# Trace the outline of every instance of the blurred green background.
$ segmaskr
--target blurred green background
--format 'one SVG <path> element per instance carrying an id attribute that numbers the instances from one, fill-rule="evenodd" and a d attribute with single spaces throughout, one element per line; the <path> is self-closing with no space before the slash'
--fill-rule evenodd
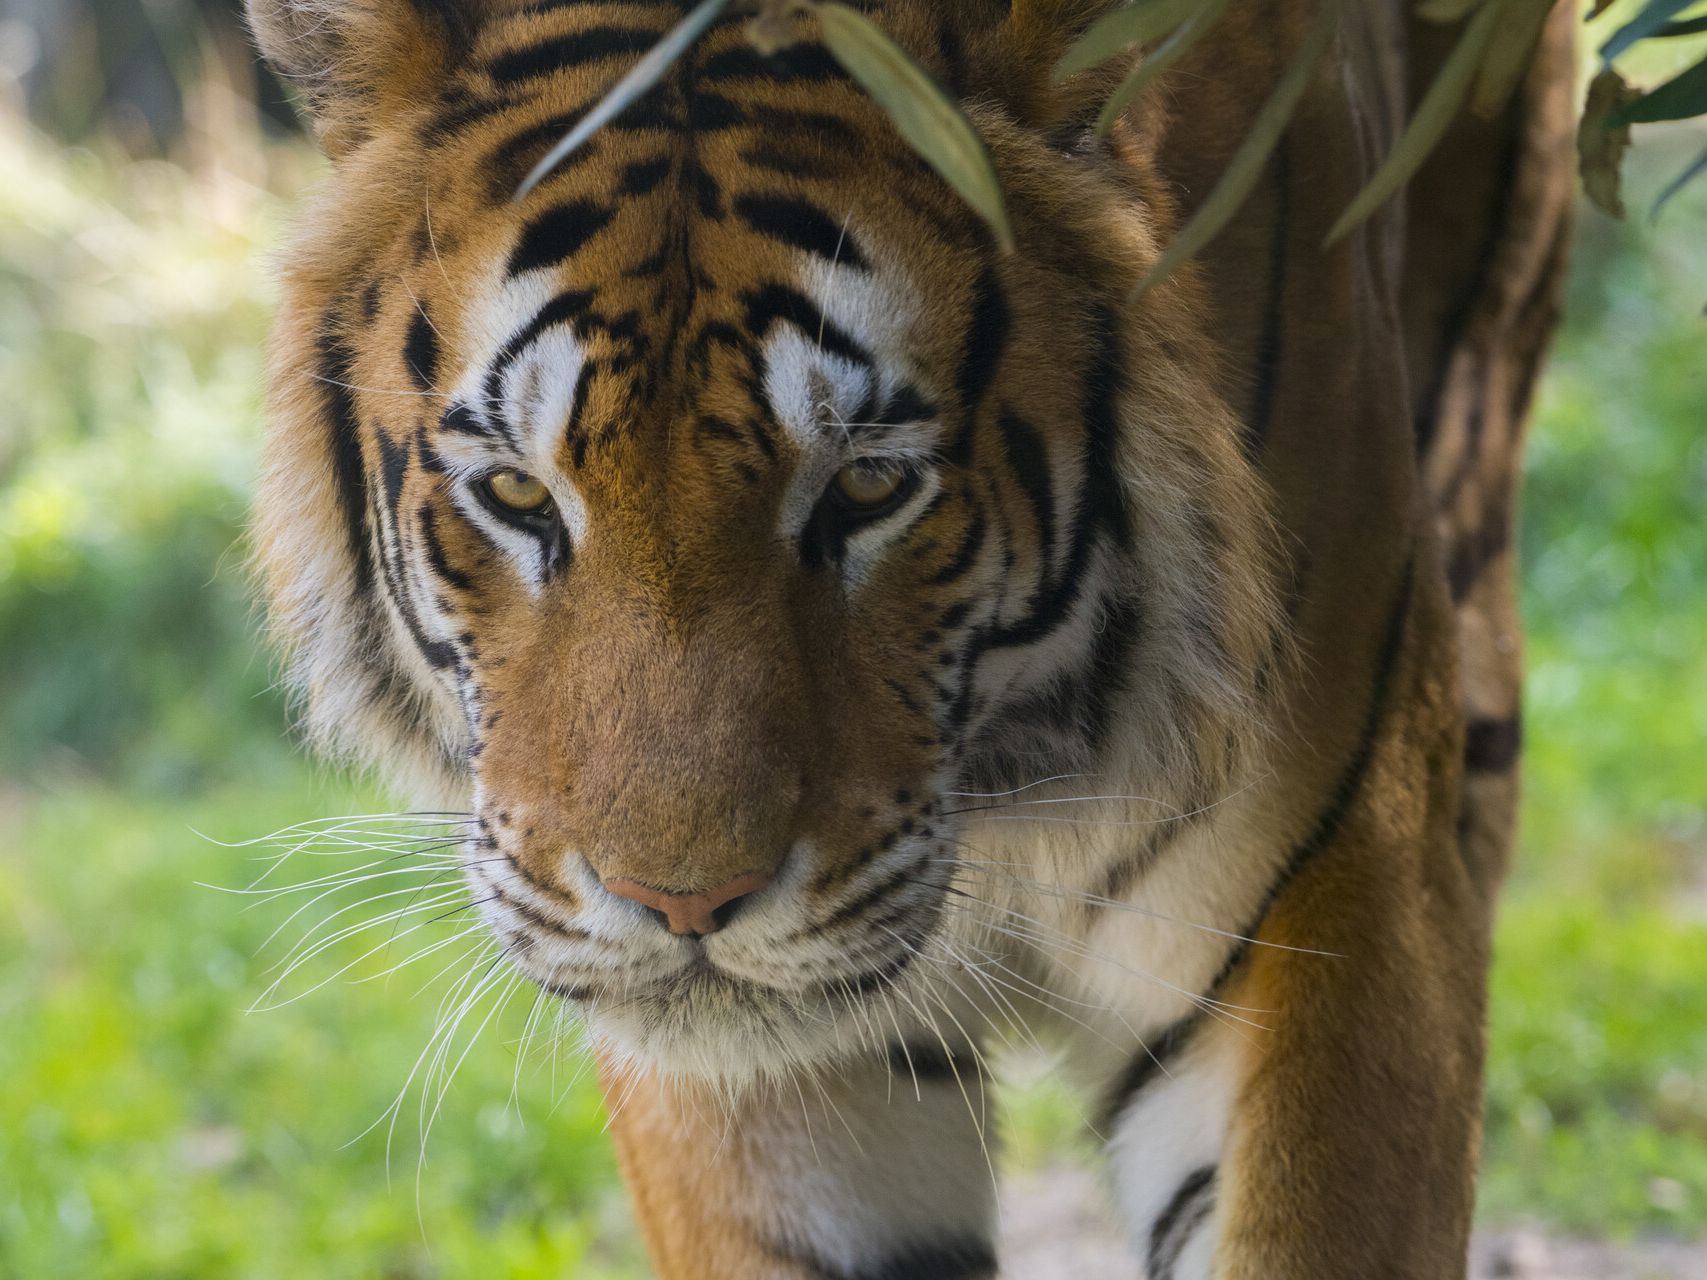
<path id="1" fill-rule="evenodd" d="M 572 1046 L 521 990 L 475 1035 L 506 989 L 475 1001 L 441 1066 L 467 1051 L 428 1142 L 420 1134 L 444 1072 L 404 1082 L 472 958 L 457 941 L 392 975 L 385 970 L 458 930 L 422 911 L 386 930 L 340 939 L 282 987 L 284 1007 L 250 1014 L 293 937 L 351 898 L 330 897 L 266 943 L 295 905 L 222 893 L 262 873 L 269 848 L 220 846 L 312 819 L 384 809 L 360 783 L 315 771 L 290 743 L 245 589 L 242 525 L 256 454 L 270 253 L 317 161 L 284 131 L 276 87 L 255 79 L 223 3 L 112 2 L 103 28 L 87 5 L 0 0 L 0 1102 L 0 1277 L 621 1277 L 640 1273 L 594 1095 Z M 1677 201 L 1657 227 L 1584 213 L 1564 331 L 1535 423 L 1522 531 L 1530 651 L 1528 784 L 1521 851 L 1499 926 L 1482 1218 L 1592 1237 L 1707 1236 L 1707 323 L 1707 199 L 1699 189 Z M 1007 1163 L 1021 1169 L 1078 1157 L 1073 1101 L 1036 1084 L 1009 1102 Z M 1703 145 L 1700 129 L 1646 130 L 1631 175 L 1636 210 Z M 299 883 L 368 854 L 316 858 L 351 835 L 329 834 L 266 882 Z M 395 1133 L 381 1122 L 402 1088 Z"/>

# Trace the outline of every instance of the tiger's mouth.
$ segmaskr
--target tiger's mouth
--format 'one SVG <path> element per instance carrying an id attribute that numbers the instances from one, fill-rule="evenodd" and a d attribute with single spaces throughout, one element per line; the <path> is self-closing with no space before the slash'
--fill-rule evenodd
<path id="1" fill-rule="evenodd" d="M 589 898 L 548 897 L 518 870 L 472 865 L 468 873 L 488 925 L 516 968 L 543 990 L 576 1006 L 594 1037 L 660 1067 L 696 1074 L 736 1077 L 781 1064 L 821 1060 L 849 1038 L 848 1023 L 869 1016 L 869 1006 L 884 1000 L 920 968 L 918 962 L 940 928 L 949 887 L 946 874 L 923 885 L 911 877 L 879 896 L 862 895 L 858 916 L 803 922 L 801 897 L 786 884 L 737 915 L 731 926 L 705 937 L 672 936 L 625 900 Z"/>

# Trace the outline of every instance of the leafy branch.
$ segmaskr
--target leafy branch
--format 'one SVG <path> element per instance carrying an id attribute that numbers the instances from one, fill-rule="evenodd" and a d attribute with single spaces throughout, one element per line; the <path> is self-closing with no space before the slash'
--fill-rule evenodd
<path id="1" fill-rule="evenodd" d="M 748 39 L 762 52 L 772 55 L 797 39 L 797 17 L 812 19 L 828 52 L 889 116 L 906 142 L 984 219 L 1004 251 L 1015 246 L 1002 188 L 985 143 L 960 106 L 927 70 L 860 11 L 837 0 L 701 0 L 532 170 L 516 193 L 522 199 L 595 133 L 649 92 L 710 27 L 728 14 L 748 14 Z M 1457 42 L 1424 94 L 1399 141 L 1336 222 L 1327 242 L 1344 238 L 1404 187 L 1466 109 L 1491 119 L 1520 86 L 1555 0 L 1416 0 L 1415 13 L 1426 22 L 1463 25 Z M 1591 199 L 1610 212 L 1621 213 L 1618 170 L 1634 124 L 1707 115 L 1707 55 L 1666 83 L 1644 92 L 1631 88 L 1613 64 L 1641 44 L 1707 32 L 1704 0 L 1649 0 L 1600 46 L 1602 70 L 1591 86 L 1578 134 L 1584 184 Z M 1094 23 L 1071 44 L 1053 72 L 1060 83 L 1124 57 L 1133 64 L 1103 106 L 1096 127 L 1106 133 L 1147 88 L 1213 29 L 1232 0 L 1129 0 Z M 1139 289 L 1145 288 L 1208 244 L 1237 213 L 1278 145 L 1351 0 L 1320 0 L 1316 18 L 1214 189 Z M 1707 169 L 1706 150 L 1660 194 L 1655 212 Z M 1611 0 L 1597 0 L 1589 17 L 1599 17 Z"/>

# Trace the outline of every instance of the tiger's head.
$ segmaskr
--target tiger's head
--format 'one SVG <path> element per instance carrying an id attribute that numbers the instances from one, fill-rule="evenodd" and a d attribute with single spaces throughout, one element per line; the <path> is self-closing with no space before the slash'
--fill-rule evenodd
<path id="1" fill-rule="evenodd" d="M 518 203 L 513 194 L 533 163 L 682 15 L 679 6 L 541 0 L 249 0 L 264 53 L 302 88 L 333 171 L 286 261 L 256 542 L 272 613 L 314 741 L 470 810 L 467 874 L 486 920 L 517 966 L 583 1006 L 596 1036 L 659 1067 L 724 1079 L 844 1052 L 853 1022 L 929 976 L 930 951 L 974 910 L 951 890 L 977 794 L 1092 773 L 1184 809 L 1216 794 L 1240 766 L 1272 643 L 1274 586 L 1265 500 L 1224 400 L 1188 273 L 1133 298 L 1173 217 L 1136 125 L 1098 141 L 1086 126 L 1091 89 L 1051 87 L 1048 69 L 1088 3 L 892 0 L 878 19 L 966 103 L 1003 179 L 1019 250 L 1006 254 L 798 20 L 796 44 L 761 57 L 738 17 L 718 23 L 667 78 Z"/>

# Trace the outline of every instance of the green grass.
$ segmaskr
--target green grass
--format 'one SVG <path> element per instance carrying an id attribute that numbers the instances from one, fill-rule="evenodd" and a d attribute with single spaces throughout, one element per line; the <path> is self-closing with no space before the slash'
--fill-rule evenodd
<path id="1" fill-rule="evenodd" d="M 261 870 L 256 851 L 224 849 L 191 833 L 189 819 L 221 833 L 249 833 L 367 803 L 297 772 L 164 803 L 85 782 L 9 796 L 15 852 L 0 863 L 0 917 L 22 923 L 0 943 L 0 1079 L 0 1274 L 24 1277 L 483 1277 L 615 1277 L 635 1274 L 598 1098 L 569 1046 L 555 1057 L 540 1047 L 519 1060 L 517 1042 L 530 999 L 516 999 L 464 1061 L 430 1139 L 422 1146 L 418 1088 L 410 1091 L 394 1135 L 367 1128 L 385 1114 L 433 1026 L 434 1002 L 415 991 L 440 966 L 437 957 L 365 983 L 430 938 L 449 937 L 447 921 L 373 956 L 324 990 L 264 1012 L 244 1012 L 266 985 L 261 969 L 284 949 L 257 950 L 285 909 L 243 910 L 243 901 L 194 883 L 242 885 Z M 369 930 L 284 990 L 297 995 L 386 937 Z"/>
<path id="2" fill-rule="evenodd" d="M 392 1142 L 367 1128 L 387 1110 L 435 1025 L 437 956 L 382 981 L 382 969 L 456 926 L 448 919 L 362 960 L 381 934 L 346 940 L 286 987 L 300 993 L 350 960 L 353 972 L 280 1009 L 247 1014 L 283 949 L 262 943 L 287 912 L 195 885 L 239 886 L 259 872 L 254 850 L 221 848 L 191 828 L 231 840 L 380 803 L 358 787 L 314 775 L 283 741 L 284 715 L 250 628 L 237 548 L 254 444 L 267 292 L 259 253 L 278 239 L 285 180 L 265 186 L 56 152 L 0 116 L 0 379 L 24 415 L 0 448 L 0 968 L 0 1275 L 103 1277 L 620 1277 L 640 1274 L 596 1097 L 569 1049 L 518 1056 L 525 994 L 473 1043 L 423 1151 L 413 1089 Z M 1707 1233 L 1707 670 L 1707 541 L 1699 530 L 1707 479 L 1707 224 L 1698 198 L 1655 232 L 1587 216 L 1560 358 L 1540 404 L 1522 535 L 1531 668 L 1524 838 L 1498 935 L 1482 1213 L 1489 1222 L 1530 1219 L 1589 1234 Z M 1044 1074 L 1007 1106 L 1008 1160 L 1019 1167 L 1083 1155 L 1079 1103 Z M 1681 144 L 1643 158 L 1633 209 L 1691 150 Z M 246 162 L 298 166 L 289 152 Z"/>

